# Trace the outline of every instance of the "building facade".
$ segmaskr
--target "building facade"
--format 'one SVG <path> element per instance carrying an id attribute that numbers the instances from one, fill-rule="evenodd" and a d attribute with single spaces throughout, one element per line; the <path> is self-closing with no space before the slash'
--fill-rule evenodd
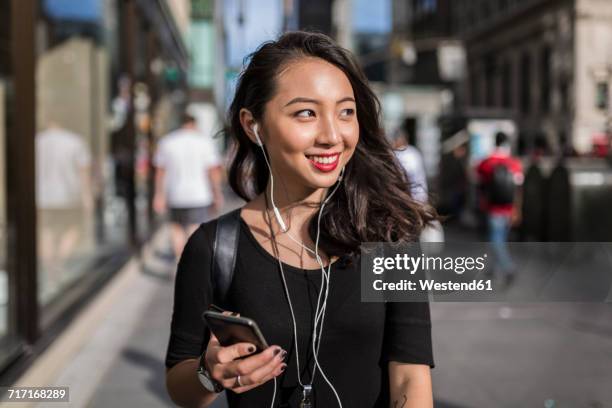
<path id="1" fill-rule="evenodd" d="M 439 118 L 448 112 L 456 101 L 455 88 L 460 77 L 463 63 L 461 59 L 462 51 L 461 44 L 453 37 L 451 8 L 452 0 L 392 0 L 392 30 L 390 38 L 388 71 L 389 85 L 387 89 L 381 91 L 386 130 L 389 135 L 402 129 L 422 153 L 428 178 L 432 181 L 438 176 L 440 160 L 440 144 L 442 136 Z"/>
<path id="2" fill-rule="evenodd" d="M 393 30 L 391 44 L 390 82 L 400 84 L 425 85 L 437 85 L 452 89 L 454 83 L 462 79 L 464 64 L 463 48 L 461 43 L 454 35 L 452 0 L 418 0 L 404 1 L 394 0 L 393 5 Z"/>
<path id="3" fill-rule="evenodd" d="M 545 145 L 548 151 L 555 154 L 570 153 L 588 154 L 592 152 L 595 141 L 608 133 L 610 116 L 609 93 L 612 68 L 612 3 L 604 0 L 515 0 L 481 1 L 459 0 L 453 2 L 453 25 L 455 34 L 462 39 L 466 47 L 468 72 L 463 91 L 466 96 L 466 106 L 471 109 L 502 110 L 511 112 L 519 128 L 519 151 L 524 154 L 537 146 Z"/>
<path id="4" fill-rule="evenodd" d="M 176 116 L 176 96 L 184 93 L 187 64 L 187 54 L 180 28 L 165 1 L 119 0 L 95 0 L 72 2 L 53 0 L 5 0 L 0 3 L 0 377 L 9 384 L 62 329 L 85 301 L 102 287 L 148 236 L 154 223 L 150 205 L 152 178 L 150 154 L 156 134 Z"/>

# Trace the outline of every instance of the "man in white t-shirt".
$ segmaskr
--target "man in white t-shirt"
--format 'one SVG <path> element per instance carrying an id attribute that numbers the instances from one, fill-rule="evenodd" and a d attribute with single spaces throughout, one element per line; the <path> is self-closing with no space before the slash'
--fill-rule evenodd
<path id="1" fill-rule="evenodd" d="M 154 207 L 158 213 L 164 213 L 168 208 L 172 234 L 172 238 L 175 255 L 178 259 L 188 238 L 202 222 L 209 218 L 211 210 L 219 211 L 223 204 L 223 198 L 221 190 L 221 160 L 211 139 L 198 131 L 195 119 L 191 115 L 183 114 L 182 127 L 170 133 L 160 140 L 154 160 L 156 171 Z"/>

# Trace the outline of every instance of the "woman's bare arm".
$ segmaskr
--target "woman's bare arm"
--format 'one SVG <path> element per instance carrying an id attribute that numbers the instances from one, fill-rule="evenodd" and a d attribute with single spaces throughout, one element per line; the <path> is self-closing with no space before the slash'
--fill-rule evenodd
<path id="1" fill-rule="evenodd" d="M 390 408 L 433 408 L 433 397 L 430 368 L 428 365 L 418 364 L 412 364 L 393 362 L 389 363 L 390 403 Z"/>
<path id="2" fill-rule="evenodd" d="M 197 369 L 200 362 L 196 359 L 188 359 L 180 362 L 166 371 L 166 385 L 168 393 L 170 397 L 177 406 L 188 408 L 201 408 L 208 407 L 216 398 L 218 394 L 212 393 L 206 390 L 200 382 L 197 375 Z"/>
<path id="3" fill-rule="evenodd" d="M 270 346 L 259 353 L 253 354 L 256 348 L 253 344 L 243 342 L 224 347 L 220 346 L 218 339 L 211 333 L 205 356 L 205 363 L 210 376 L 220 384 L 235 393 L 242 393 L 259 386 L 280 375 L 287 366 L 284 362 L 286 352 L 279 346 Z M 206 390 L 197 377 L 198 359 L 188 359 L 180 362 L 166 372 L 166 387 L 171 398 L 179 407 L 192 408 L 206 408 L 214 401 L 218 394 L 212 393 Z M 235 381 L 239 375 L 242 379 L 242 383 Z"/>

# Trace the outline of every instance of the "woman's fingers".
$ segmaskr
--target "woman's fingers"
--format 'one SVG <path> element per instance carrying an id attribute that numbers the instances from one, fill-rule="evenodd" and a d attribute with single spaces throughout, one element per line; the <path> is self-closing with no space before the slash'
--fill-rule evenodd
<path id="1" fill-rule="evenodd" d="M 211 332 L 209 341 L 208 346 L 208 348 L 213 347 L 220 347 L 220 344 L 216 336 Z"/>
<path id="2" fill-rule="evenodd" d="M 227 364 L 232 362 L 238 358 L 252 354 L 257 349 L 252 343 L 237 343 L 228 347 L 221 347 L 218 340 L 212 333 L 206 353 L 206 361 L 212 377 L 226 386 L 226 384 L 222 381 L 229 377 L 226 373 L 227 369 Z"/>
<path id="3" fill-rule="evenodd" d="M 237 343 L 227 347 L 220 347 L 216 355 L 216 359 L 218 363 L 224 364 L 229 363 L 244 356 L 247 356 L 255 352 L 256 348 L 253 344 L 249 343 Z"/>
<path id="4" fill-rule="evenodd" d="M 251 384 L 245 384 L 245 381 L 251 381 L 252 379 L 250 376 L 243 379 L 242 376 L 240 382 L 245 385 L 241 387 L 230 388 L 233 392 L 237 393 L 241 393 L 257 387 L 282 374 L 287 367 L 286 363 L 282 362 L 279 365 L 273 362 L 266 366 L 261 369 L 263 375 L 260 377 L 258 381 Z M 264 374 L 263 371 L 268 369 L 269 365 L 273 364 L 274 363 L 273 368 Z M 234 387 L 237 382 L 234 378 Z"/>
<path id="5" fill-rule="evenodd" d="M 277 362 L 281 361 L 284 356 L 282 348 L 278 346 L 271 346 L 262 352 L 247 358 L 240 361 L 234 361 L 233 363 L 225 365 L 224 377 L 229 378 L 237 377 L 238 375 L 245 376 L 257 369 L 268 364 L 276 359 Z"/>
<path id="6" fill-rule="evenodd" d="M 245 376 L 245 381 L 241 381 L 244 385 L 248 385 L 252 383 L 259 384 L 264 382 L 273 377 L 276 372 L 281 373 L 282 366 L 286 367 L 286 363 L 284 363 L 284 356 L 279 354 L 268 363 L 255 369 Z"/>
<path id="7" fill-rule="evenodd" d="M 235 361 L 225 365 L 221 365 L 223 368 L 222 378 L 224 387 L 240 392 L 243 387 L 257 386 L 281 373 L 283 363 L 286 353 L 279 346 L 272 346 L 264 351 L 254 356 L 249 357 L 241 361 Z M 239 375 L 242 386 L 238 385 L 237 378 Z"/>

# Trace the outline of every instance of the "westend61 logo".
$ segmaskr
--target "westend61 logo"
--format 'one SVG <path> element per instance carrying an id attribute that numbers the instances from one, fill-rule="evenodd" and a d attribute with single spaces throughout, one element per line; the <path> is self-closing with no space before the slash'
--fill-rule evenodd
<path id="1" fill-rule="evenodd" d="M 394 270 L 407 272 L 412 275 L 419 271 L 451 271 L 460 275 L 467 271 L 482 271 L 486 267 L 485 262 L 487 258 L 487 254 L 477 257 L 452 257 L 430 256 L 423 254 L 416 257 L 405 254 L 397 254 L 393 257 L 374 257 L 372 272 L 378 275 L 388 271 Z"/>
<path id="2" fill-rule="evenodd" d="M 492 293 L 494 289 L 494 282 L 490 277 L 493 258 L 490 254 L 488 248 L 483 246 L 466 248 L 461 244 L 459 247 L 434 243 L 420 244 L 404 244 L 400 245 L 374 243 L 362 245 L 362 301 L 422 301 L 432 294 L 475 293 Z"/>
<path id="3" fill-rule="evenodd" d="M 414 302 L 431 301 L 536 302 L 561 301 L 584 302 L 612 302 L 612 243 L 574 242 L 510 242 L 504 252 L 492 242 L 482 242 L 450 241 L 443 243 L 426 242 L 414 243 L 362 243 L 360 264 L 361 280 L 361 300 L 365 302 Z"/>

